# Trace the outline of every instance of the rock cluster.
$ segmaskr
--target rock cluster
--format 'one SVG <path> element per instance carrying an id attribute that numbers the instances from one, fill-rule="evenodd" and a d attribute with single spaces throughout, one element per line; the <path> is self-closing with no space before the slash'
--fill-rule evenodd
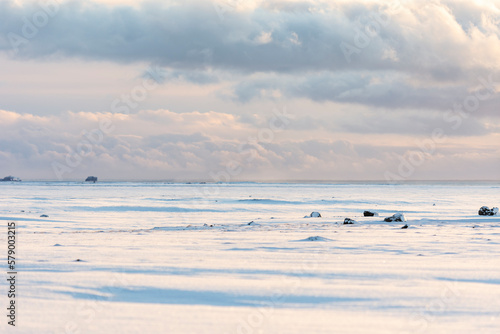
<path id="1" fill-rule="evenodd" d="M 15 182 L 20 182 L 21 180 L 19 178 L 11 176 L 7 176 L 2 179 L 0 179 L 0 183 L 1 181 L 6 182 L 10 182 L 8 181 Z"/>
<path id="2" fill-rule="evenodd" d="M 499 210 L 497 207 L 493 207 L 491 210 L 490 208 L 486 206 L 482 206 L 479 210 L 478 213 L 479 215 L 490 216 L 497 215 Z"/>

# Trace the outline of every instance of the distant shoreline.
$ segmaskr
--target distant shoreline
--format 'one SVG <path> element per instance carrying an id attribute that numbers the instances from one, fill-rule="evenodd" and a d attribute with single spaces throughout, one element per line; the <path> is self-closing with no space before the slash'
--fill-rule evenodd
<path id="1" fill-rule="evenodd" d="M 80 180 L 69 180 L 65 181 L 51 180 L 24 180 L 21 182 L 15 182 L 11 181 L 1 182 L 0 184 L 15 184 L 17 185 L 35 183 L 46 183 L 65 184 L 63 183 L 96 185 L 103 184 L 128 183 L 135 183 L 168 184 L 201 185 L 227 185 L 250 184 L 290 184 L 305 185 L 309 184 L 314 185 L 397 185 L 479 185 L 477 184 L 491 185 L 500 184 L 500 180 L 416 180 L 394 181 L 372 180 L 348 180 L 344 181 L 340 180 L 287 180 L 265 181 L 245 181 L 223 182 L 216 182 L 193 180 L 105 180 L 99 181 L 96 183 L 91 183 Z"/>

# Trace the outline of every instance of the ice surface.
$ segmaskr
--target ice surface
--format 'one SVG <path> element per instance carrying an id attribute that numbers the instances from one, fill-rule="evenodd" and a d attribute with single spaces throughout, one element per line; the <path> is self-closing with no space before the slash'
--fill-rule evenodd
<path id="1" fill-rule="evenodd" d="M 299 242 L 314 241 L 333 241 L 330 239 L 319 236 L 311 236 L 313 237 L 309 237 L 305 239 L 299 240 L 298 240 Z"/>
<path id="2" fill-rule="evenodd" d="M 478 216 L 477 211 L 484 203 L 498 206 L 500 199 L 499 184 L 417 184 L 395 185 L 367 184 L 217 184 L 113 183 L 23 183 L 0 185 L 0 222 L 16 221 L 18 225 L 19 291 L 19 324 L 13 331 L 4 320 L 0 322 L 0 333 L 352 333 L 498 333 L 500 329 L 500 216 Z M 405 224 L 384 222 L 383 218 L 397 212 L 405 213 L 409 229 L 400 229 Z M 322 219 L 303 219 L 304 212 L 321 211 Z M 382 217 L 363 217 L 364 208 L 374 208 Z M 344 217 L 355 219 L 357 223 L 344 225 Z M 3 292 L 0 305 L 6 305 L 7 297 Z M 3 231 L 0 242 L 6 246 L 6 235 Z M 4 250 L 1 263 L 7 263 Z"/>

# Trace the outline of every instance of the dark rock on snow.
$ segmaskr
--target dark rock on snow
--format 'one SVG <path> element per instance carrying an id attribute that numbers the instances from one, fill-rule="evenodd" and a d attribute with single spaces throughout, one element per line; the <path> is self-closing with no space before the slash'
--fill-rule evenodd
<path id="1" fill-rule="evenodd" d="M 397 213 L 392 216 L 388 217 L 387 217 L 383 220 L 386 222 L 406 222 L 406 218 L 405 218 L 404 214 L 400 213 Z"/>
<path id="2" fill-rule="evenodd" d="M 493 207 L 491 210 L 490 208 L 486 206 L 482 206 L 479 210 L 478 213 L 479 215 L 490 216 L 497 215 L 499 210 L 497 207 Z"/>
<path id="3" fill-rule="evenodd" d="M 354 224 L 357 222 L 354 220 L 349 218 L 345 218 L 343 224 Z"/>
<path id="4" fill-rule="evenodd" d="M 364 211 L 363 214 L 366 217 L 373 216 L 377 216 L 380 215 L 376 212 L 372 211 Z"/>
<path id="5" fill-rule="evenodd" d="M 0 181 L 5 182 L 18 182 L 22 181 L 18 178 L 12 176 L 8 176 L 1 179 L 0 180 Z"/>
<path id="6" fill-rule="evenodd" d="M 94 176 L 88 176 L 85 181 L 86 182 L 91 182 L 96 183 L 98 180 L 98 178 Z"/>
<path id="7" fill-rule="evenodd" d="M 305 218 L 316 217 L 321 217 L 321 214 L 318 212 L 311 212 L 311 214 L 307 216 L 303 217 Z"/>

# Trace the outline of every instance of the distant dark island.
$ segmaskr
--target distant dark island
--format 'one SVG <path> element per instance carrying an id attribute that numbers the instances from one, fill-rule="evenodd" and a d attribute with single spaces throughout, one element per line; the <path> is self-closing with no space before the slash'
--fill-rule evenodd
<path id="1" fill-rule="evenodd" d="M 98 178 L 94 176 L 88 176 L 85 181 L 86 182 L 91 182 L 96 183 L 98 180 Z"/>
<path id="2" fill-rule="evenodd" d="M 22 180 L 16 177 L 11 176 L 7 176 L 2 179 L 0 179 L 0 182 L 21 182 Z"/>

